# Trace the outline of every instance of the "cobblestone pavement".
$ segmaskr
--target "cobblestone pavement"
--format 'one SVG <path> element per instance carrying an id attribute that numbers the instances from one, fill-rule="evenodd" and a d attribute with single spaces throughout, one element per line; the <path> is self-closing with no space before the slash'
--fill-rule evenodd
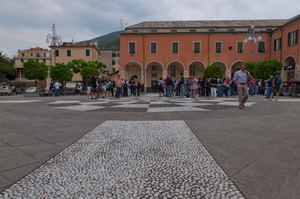
<path id="1" fill-rule="evenodd" d="M 145 122 L 123 121 L 106 121 L 82 138 L 50 160 L 33 172 L 2 193 L 0 198 L 11 198 L 16 197 L 31 198 L 156 198 L 244 198 L 240 192 L 183 121 L 149 121 Z"/>

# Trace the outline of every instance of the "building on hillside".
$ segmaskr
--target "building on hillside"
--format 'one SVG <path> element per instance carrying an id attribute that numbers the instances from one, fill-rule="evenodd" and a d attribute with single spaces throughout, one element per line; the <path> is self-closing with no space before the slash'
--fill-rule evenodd
<path id="1" fill-rule="evenodd" d="M 96 60 L 100 61 L 100 52 L 96 44 L 97 43 L 92 42 L 88 44 L 84 41 L 82 45 L 77 44 L 79 43 L 64 42 L 62 45 L 56 46 L 50 46 L 51 50 L 51 65 L 54 65 L 55 59 L 57 63 L 61 64 L 62 63 L 66 64 L 71 61 L 75 59 L 82 59 L 86 61 L 86 62 L 91 61 L 96 61 Z M 80 74 L 74 74 L 72 81 L 78 82 L 82 82 L 82 78 Z M 54 51 L 55 53 L 55 58 L 54 55 Z"/>
<path id="2" fill-rule="evenodd" d="M 107 75 L 112 74 L 110 73 L 114 73 L 118 71 L 119 71 L 119 63 L 120 51 L 100 51 L 100 61 L 105 64 L 106 64 L 106 68 L 108 73 Z"/>
<path id="3" fill-rule="evenodd" d="M 27 87 L 31 86 L 35 86 L 35 84 L 34 80 L 29 80 L 24 77 L 24 73 L 23 70 L 24 68 L 23 63 L 26 62 L 31 59 L 35 60 L 39 60 L 39 62 L 42 62 L 46 64 L 46 65 L 50 65 L 50 60 L 51 62 L 50 55 L 50 50 L 37 47 L 36 48 L 32 48 L 24 50 L 18 50 L 18 55 L 13 57 L 14 61 L 14 66 L 17 70 L 17 77 L 14 82 L 15 83 L 25 83 Z M 38 81 L 38 87 L 42 89 L 47 89 L 49 86 L 49 77 L 47 80 L 43 81 Z"/>
<path id="4" fill-rule="evenodd" d="M 284 64 L 282 74 L 284 82 L 291 78 L 297 78 L 300 67 L 300 59 L 298 37 L 300 25 L 300 15 L 290 19 L 268 20 L 239 20 L 183 21 L 147 21 L 126 28 L 125 33 L 121 34 L 120 45 L 120 76 L 128 80 L 131 76 L 136 75 L 149 91 L 153 88 L 155 90 L 158 78 L 170 75 L 174 78 L 179 78 L 181 71 L 186 78 L 190 75 L 202 78 L 204 69 L 210 64 L 214 63 L 224 68 L 224 77 L 231 77 L 235 71 L 236 66 L 242 62 L 251 60 L 253 54 L 253 61 L 258 62 L 264 60 L 276 58 Z M 255 24 L 255 31 L 259 32 L 261 40 L 256 42 L 244 42 L 249 35 L 251 24 Z M 253 53 L 251 53 L 251 47 L 253 47 Z"/>

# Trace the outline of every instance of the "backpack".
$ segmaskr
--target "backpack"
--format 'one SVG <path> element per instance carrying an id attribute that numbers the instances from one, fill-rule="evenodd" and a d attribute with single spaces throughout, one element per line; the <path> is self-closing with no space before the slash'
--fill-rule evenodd
<path id="1" fill-rule="evenodd" d="M 280 76 L 279 75 L 275 81 L 276 86 L 277 85 L 281 85 L 282 81 L 282 80 Z"/>

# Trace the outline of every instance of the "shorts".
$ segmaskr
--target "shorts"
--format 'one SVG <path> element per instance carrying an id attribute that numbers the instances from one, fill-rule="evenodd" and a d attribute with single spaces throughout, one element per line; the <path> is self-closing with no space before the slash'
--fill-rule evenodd
<path id="1" fill-rule="evenodd" d="M 280 85 L 276 85 L 272 87 L 272 92 L 274 93 L 278 93 L 280 88 Z"/>
<path id="2" fill-rule="evenodd" d="M 87 93 L 90 94 L 91 92 L 91 87 L 89 86 L 87 86 Z"/>
<path id="3" fill-rule="evenodd" d="M 97 93 L 97 88 L 96 87 L 92 87 L 91 93 L 92 92 L 93 93 Z"/>

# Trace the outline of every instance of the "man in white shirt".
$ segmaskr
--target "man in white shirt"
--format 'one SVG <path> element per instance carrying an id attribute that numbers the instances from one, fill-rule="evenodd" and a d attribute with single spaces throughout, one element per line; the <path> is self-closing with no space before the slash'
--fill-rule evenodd
<path id="1" fill-rule="evenodd" d="M 233 80 L 237 86 L 238 93 L 239 99 L 239 109 L 242 109 L 246 106 L 244 105 L 247 100 L 249 95 L 248 90 L 248 80 L 252 78 L 251 77 L 249 73 L 246 69 L 246 65 L 244 64 L 241 65 L 241 70 L 235 72 Z"/>
<path id="2" fill-rule="evenodd" d="M 61 84 L 60 83 L 56 81 L 54 84 L 55 90 L 55 95 L 56 97 L 59 96 L 60 92 L 60 87 L 63 85 Z"/>

